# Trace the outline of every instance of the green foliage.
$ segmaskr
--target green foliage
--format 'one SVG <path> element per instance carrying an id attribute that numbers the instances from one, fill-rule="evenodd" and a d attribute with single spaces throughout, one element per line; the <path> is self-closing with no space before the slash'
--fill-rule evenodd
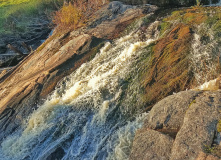
<path id="1" fill-rule="evenodd" d="M 213 153 L 215 151 L 215 147 L 211 147 L 207 145 L 205 145 L 204 151 L 207 153 Z"/>
<path id="2" fill-rule="evenodd" d="M 217 145 L 212 146 L 204 145 L 204 151 L 209 154 L 211 154 L 218 157 L 221 157 L 221 147 Z"/>
<path id="3" fill-rule="evenodd" d="M 1 0 L 0 3 L 0 7 L 8 6 L 11 5 L 15 5 L 27 2 L 31 1 L 29 0 L 15 0 L 17 1 L 13 0 Z"/>

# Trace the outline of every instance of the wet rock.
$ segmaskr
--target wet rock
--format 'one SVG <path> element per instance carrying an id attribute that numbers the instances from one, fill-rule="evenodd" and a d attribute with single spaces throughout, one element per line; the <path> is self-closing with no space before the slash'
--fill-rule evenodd
<path id="1" fill-rule="evenodd" d="M 30 24 L 33 20 L 34 22 L 32 23 L 38 23 L 36 24 L 31 24 L 26 27 L 27 29 L 27 31 L 23 32 L 16 31 L 16 32 L 9 34 L 5 35 L 5 34 L 0 35 L 0 55 L 2 54 L 11 53 L 11 52 L 7 47 L 8 44 L 12 44 L 13 45 L 22 51 L 22 52 L 27 53 L 25 49 L 25 48 L 21 47 L 23 42 L 28 45 L 35 49 L 41 45 L 41 41 L 47 39 L 50 32 L 51 32 L 51 28 L 47 27 L 49 26 L 51 22 L 49 21 L 47 17 L 43 16 L 45 17 L 39 17 L 39 19 L 35 18 L 34 19 L 30 19 Z M 12 54 L 14 53 L 13 51 Z"/>
<path id="2" fill-rule="evenodd" d="M 148 106 L 145 110 L 150 110 L 153 105 L 161 100 L 167 96 L 180 91 L 185 90 L 191 86 L 195 82 L 194 77 L 189 69 L 191 64 L 189 59 L 191 51 L 191 40 L 192 36 L 191 29 L 188 25 L 180 24 L 182 23 L 178 23 L 172 27 L 163 37 L 157 40 L 155 44 L 150 48 L 152 56 L 150 61 L 142 66 L 146 71 L 142 75 L 142 79 L 144 88 L 146 92 L 145 95 L 145 99 L 147 102 Z"/>
<path id="3" fill-rule="evenodd" d="M 4 53 L 8 50 L 7 49 L 6 45 L 3 40 L 0 40 L 0 54 Z"/>
<path id="4" fill-rule="evenodd" d="M 58 148 L 51 154 L 49 154 L 51 155 L 47 157 L 46 160 L 59 160 L 63 158 L 65 154 L 64 150 L 60 147 Z"/>
<path id="5" fill-rule="evenodd" d="M 22 56 L 20 55 L 0 55 L 0 68 L 9 67 L 17 65 L 20 61 L 24 59 L 26 55 Z"/>

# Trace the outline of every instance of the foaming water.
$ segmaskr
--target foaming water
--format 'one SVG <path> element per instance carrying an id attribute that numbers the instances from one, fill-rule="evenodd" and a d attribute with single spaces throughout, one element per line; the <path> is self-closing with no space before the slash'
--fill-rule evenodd
<path id="1" fill-rule="evenodd" d="M 218 77 L 217 79 L 211 80 L 207 82 L 206 82 L 195 89 L 204 90 L 213 91 L 214 90 L 218 90 L 219 88 L 220 79 Z"/>
<path id="2" fill-rule="evenodd" d="M 132 75 L 132 67 L 135 71 L 137 66 L 133 66 L 140 54 L 142 49 L 150 44 L 154 39 L 150 39 L 144 42 L 140 41 L 137 34 L 133 33 L 112 43 L 107 42 L 94 59 L 89 62 L 84 64 L 72 74 L 62 80 L 52 95 L 50 95 L 43 105 L 39 106 L 24 124 L 22 129 L 16 132 L 12 135 L 6 138 L 1 145 L 0 151 L 0 155 L 4 160 L 13 159 L 47 159 L 49 155 L 55 155 L 64 160 L 93 159 L 120 159 L 124 160 L 128 158 L 130 151 L 132 141 L 136 130 L 141 127 L 145 114 L 137 116 L 136 108 L 140 108 L 143 104 L 142 99 L 138 99 L 132 103 L 130 99 L 124 99 L 131 96 L 141 97 L 140 89 L 125 80 L 130 74 L 133 78 L 132 81 L 135 81 L 137 75 Z M 132 90 L 133 94 L 127 93 L 128 90 Z"/>
<path id="3" fill-rule="evenodd" d="M 216 73 L 216 68 L 217 70 L 216 64 L 213 62 L 216 62 L 217 57 L 219 57 L 219 53 L 217 50 L 217 49 L 221 49 L 213 36 L 214 35 L 212 31 L 208 29 L 206 29 L 206 26 L 202 25 L 198 27 L 200 28 L 204 27 L 205 29 L 203 30 L 207 30 L 210 40 L 205 43 L 202 43 L 201 37 L 199 34 L 195 33 L 192 45 L 191 68 L 198 83 L 200 85 L 210 80 L 213 73 Z"/>

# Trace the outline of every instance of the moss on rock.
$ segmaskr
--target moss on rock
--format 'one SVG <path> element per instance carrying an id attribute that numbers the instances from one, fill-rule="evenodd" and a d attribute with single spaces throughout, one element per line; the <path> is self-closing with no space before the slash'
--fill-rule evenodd
<path id="1" fill-rule="evenodd" d="M 192 46 L 194 35 L 196 32 L 202 36 L 200 40 L 202 44 L 206 44 L 209 42 L 214 41 L 219 44 L 220 43 L 218 38 L 220 35 L 221 23 L 220 18 L 221 16 L 219 12 L 221 7 L 193 7 L 185 9 L 181 9 L 173 11 L 170 15 L 163 18 L 158 27 L 160 34 L 160 38 L 156 42 L 152 44 L 150 52 L 151 58 L 145 65 L 141 66 L 146 70 L 141 73 L 141 81 L 142 85 L 146 92 L 144 98 L 146 101 L 149 109 L 155 103 L 166 96 L 178 91 L 185 90 L 191 88 L 197 84 L 193 71 L 191 71 L 191 61 L 190 57 L 192 53 Z M 216 73 L 208 73 L 214 76 L 219 74 L 219 70 L 215 70 Z M 218 68 L 220 68 L 220 63 L 214 61 L 213 64 L 217 63 Z M 215 52 L 216 48 L 213 48 L 214 52 Z M 211 19 L 212 16 L 215 19 Z M 212 36 L 216 38 L 210 37 Z"/>
<path id="2" fill-rule="evenodd" d="M 192 78 L 189 73 L 188 68 L 188 55 L 190 47 L 191 33 L 189 26 L 180 23 L 175 27 L 164 37 L 158 40 L 152 49 L 153 55 L 150 62 L 149 66 L 146 72 L 142 77 L 143 81 L 143 85 L 146 91 L 146 98 L 148 102 L 156 102 L 169 94 L 171 94 L 178 91 L 183 90 L 189 87 L 188 85 Z"/>

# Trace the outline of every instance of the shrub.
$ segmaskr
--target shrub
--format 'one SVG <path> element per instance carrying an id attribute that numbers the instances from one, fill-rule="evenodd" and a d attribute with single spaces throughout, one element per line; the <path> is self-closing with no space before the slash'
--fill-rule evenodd
<path id="1" fill-rule="evenodd" d="M 81 0 L 73 0 L 68 3 L 69 4 L 64 4 L 62 8 L 58 11 L 55 12 L 53 20 L 54 24 L 56 24 L 58 29 L 58 30 L 69 29 L 75 29 L 83 26 L 86 25 L 86 24 L 93 15 L 93 13 L 99 9 L 102 6 L 107 3 L 107 0 L 85 0 L 87 1 Z"/>
<path id="2" fill-rule="evenodd" d="M 76 7 L 70 3 L 66 6 L 65 4 L 59 11 L 55 12 L 55 15 L 53 21 L 57 26 L 61 28 L 74 27 L 74 29 L 78 27 L 76 26 L 82 26 L 84 25 L 86 20 L 83 14 L 83 8 L 81 9 Z"/>

